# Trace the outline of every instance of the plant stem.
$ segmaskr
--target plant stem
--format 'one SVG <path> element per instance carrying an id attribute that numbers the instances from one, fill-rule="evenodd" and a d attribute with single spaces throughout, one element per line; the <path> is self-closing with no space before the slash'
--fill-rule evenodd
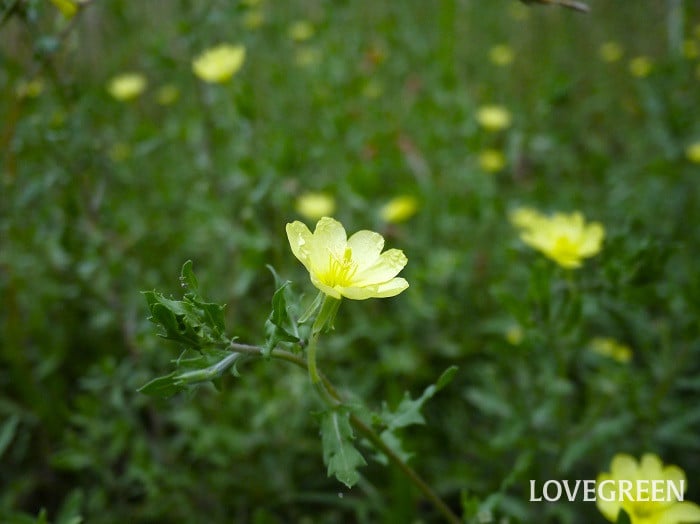
<path id="1" fill-rule="evenodd" d="M 440 498 L 428 484 L 419 476 L 417 472 L 405 462 L 384 443 L 378 434 L 355 414 L 350 413 L 350 421 L 354 428 L 366 438 L 394 464 L 425 496 L 450 524 L 461 524 L 461 520 Z M 337 406 L 342 403 L 342 399 L 338 391 L 322 373 L 315 368 L 314 374 L 318 379 L 318 385 L 333 401 L 332 405 Z M 291 352 L 279 349 L 273 349 L 270 354 L 274 358 L 286 361 L 308 371 L 311 377 L 311 372 L 307 363 L 303 358 Z M 232 342 L 229 346 L 231 350 L 249 355 L 262 357 L 263 351 L 261 347 Z M 307 351 L 311 351 L 311 346 L 316 346 L 316 341 L 310 341 Z"/>

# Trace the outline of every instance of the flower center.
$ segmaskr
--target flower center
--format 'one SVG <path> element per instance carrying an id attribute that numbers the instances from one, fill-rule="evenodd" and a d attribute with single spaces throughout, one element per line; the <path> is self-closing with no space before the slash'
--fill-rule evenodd
<path id="1" fill-rule="evenodd" d="M 358 267 L 357 263 L 352 260 L 352 249 L 346 246 L 342 259 L 338 257 L 333 253 L 328 254 L 330 258 L 328 272 L 324 275 L 323 282 L 327 285 L 333 287 L 350 287 L 352 283 L 352 279 L 357 271 Z"/>

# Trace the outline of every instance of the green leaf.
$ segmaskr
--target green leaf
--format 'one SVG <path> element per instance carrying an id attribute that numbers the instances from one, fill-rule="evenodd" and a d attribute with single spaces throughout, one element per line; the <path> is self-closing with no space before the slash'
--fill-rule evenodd
<path id="1" fill-rule="evenodd" d="M 181 285 L 185 288 L 191 293 L 196 296 L 198 292 L 199 285 L 195 275 L 193 271 L 193 264 L 191 260 L 187 260 L 183 265 L 180 278 Z"/>
<path id="2" fill-rule="evenodd" d="M 335 409 L 324 411 L 321 415 L 321 432 L 324 462 L 327 466 L 328 476 L 334 475 L 336 479 L 343 483 L 349 488 L 356 484 L 360 476 L 357 468 L 366 464 L 365 460 L 353 445 L 354 435 L 349 420 L 349 412 L 344 408 L 340 407 Z"/>
<path id="3" fill-rule="evenodd" d="M 264 356 L 268 358 L 270 353 L 279 342 L 286 342 L 297 343 L 300 341 L 297 324 L 289 313 L 286 295 L 290 281 L 285 281 L 278 287 L 273 296 L 272 301 L 272 310 L 265 325 L 266 339 Z M 277 281 L 277 277 L 272 268 L 270 269 L 274 274 Z"/>
<path id="4" fill-rule="evenodd" d="M 0 428 L 0 458 L 9 446 L 13 439 L 17 429 L 19 422 L 19 417 L 15 414 L 6 419 Z"/>
<path id="5" fill-rule="evenodd" d="M 617 524 L 631 524 L 631 521 L 629 515 L 622 509 L 620 509 L 617 516 L 616 523 Z"/>
<path id="6" fill-rule="evenodd" d="M 415 400 L 411 399 L 409 393 L 405 392 L 404 397 L 397 408 L 393 411 L 389 410 L 385 405 L 380 416 L 381 420 L 386 424 L 388 430 L 392 431 L 396 429 L 416 424 L 424 424 L 425 420 L 420 412 L 425 403 L 439 391 L 448 385 L 453 379 L 458 369 L 456 366 L 451 366 L 442 373 L 435 384 L 427 387 L 419 398 Z"/>
<path id="7" fill-rule="evenodd" d="M 178 373 L 174 372 L 168 375 L 159 377 L 150 381 L 145 385 L 138 389 L 139 392 L 151 396 L 162 398 L 168 398 L 177 393 L 187 388 L 183 385 L 178 383 L 175 378 Z"/>

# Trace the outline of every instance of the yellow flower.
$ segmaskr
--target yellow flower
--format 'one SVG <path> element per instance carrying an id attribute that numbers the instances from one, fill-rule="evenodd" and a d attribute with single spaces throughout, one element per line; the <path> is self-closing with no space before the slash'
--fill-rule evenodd
<path id="1" fill-rule="evenodd" d="M 626 454 L 618 454 L 613 457 L 609 473 L 602 473 L 597 477 L 598 494 L 596 504 L 600 512 L 611 522 L 615 522 L 621 509 L 627 513 L 632 524 L 683 524 L 700 523 L 700 507 L 696 503 L 679 501 L 674 491 L 678 491 L 681 497 L 687 486 L 685 471 L 674 465 L 665 466 L 657 455 L 648 453 L 643 455 L 639 463 L 633 457 Z M 623 492 L 623 483 L 629 483 L 631 489 Z M 656 490 L 657 487 L 663 487 L 663 494 Z"/>
<path id="2" fill-rule="evenodd" d="M 599 49 L 599 54 L 602 60 L 610 63 L 618 61 L 622 58 L 623 54 L 623 50 L 621 46 L 616 42 L 609 41 L 602 44 Z"/>
<path id="3" fill-rule="evenodd" d="M 347 238 L 346 232 L 342 224 L 331 218 L 323 217 L 317 224 L 313 233 L 302 223 L 298 221 L 287 224 L 286 231 L 292 251 L 309 272 L 313 285 L 330 297 L 338 299 L 342 297 L 358 300 L 396 296 L 408 287 L 408 283 L 405 279 L 395 276 L 406 266 L 407 258 L 401 250 L 391 249 L 382 253 L 384 238 L 378 233 L 365 230 L 360 231 Z"/>
<path id="4" fill-rule="evenodd" d="M 500 131 L 510 126 L 511 122 L 511 116 L 508 110 L 501 106 L 495 105 L 487 105 L 489 106 L 484 106 L 477 111 L 476 117 L 479 124 L 489 131 Z"/>
<path id="5" fill-rule="evenodd" d="M 171 84 L 166 84 L 158 89 L 156 96 L 157 104 L 165 106 L 170 105 L 178 99 L 180 94 L 179 90 L 175 85 Z"/>
<path id="6" fill-rule="evenodd" d="M 647 77 L 651 73 L 653 66 L 652 62 L 650 58 L 645 56 L 639 56 L 632 59 L 629 64 L 629 69 L 631 74 L 636 77 L 641 78 Z"/>
<path id="7" fill-rule="evenodd" d="M 128 101 L 138 97 L 145 89 L 147 85 L 146 77 L 138 73 L 124 73 L 111 79 L 107 87 L 109 94 L 114 98 L 120 101 Z"/>
<path id="8" fill-rule="evenodd" d="M 694 59 L 700 56 L 700 50 L 697 43 L 693 40 L 688 39 L 683 42 L 683 53 L 686 59 Z"/>
<path id="9" fill-rule="evenodd" d="M 521 344 L 524 338 L 524 332 L 521 326 L 517 324 L 511 324 L 507 329 L 504 335 L 507 342 L 512 345 L 516 346 Z"/>
<path id="10" fill-rule="evenodd" d="M 194 74 L 202 80 L 209 83 L 222 83 L 228 81 L 242 67 L 245 57 L 245 47 L 241 45 L 222 44 L 205 51 L 193 60 L 192 66 Z"/>
<path id="11" fill-rule="evenodd" d="M 500 44 L 491 48 L 489 52 L 489 57 L 491 62 L 499 66 L 504 66 L 508 65 L 512 63 L 514 59 L 514 53 L 513 49 L 509 46 L 504 44 Z"/>
<path id="12" fill-rule="evenodd" d="M 304 217 L 311 220 L 317 220 L 322 217 L 334 214 L 336 205 L 335 200 L 331 195 L 321 192 L 310 192 L 301 195 L 297 198 L 295 208 L 298 213 Z"/>
<path id="13" fill-rule="evenodd" d="M 595 337 L 590 343 L 590 349 L 596 353 L 613 359 L 621 363 L 626 363 L 630 361 L 633 353 L 629 347 L 612 338 Z"/>
<path id="14" fill-rule="evenodd" d="M 401 195 L 393 198 L 386 203 L 380 210 L 380 216 L 385 222 L 394 223 L 398 223 L 406 221 L 416 213 L 418 208 L 418 201 L 415 197 L 408 195 Z"/>
<path id="15" fill-rule="evenodd" d="M 505 157 L 501 151 L 494 149 L 487 149 L 480 153 L 478 160 L 480 167 L 485 171 L 489 173 L 494 173 L 500 171 L 505 167 L 506 161 Z"/>
<path id="16" fill-rule="evenodd" d="M 550 217 L 540 215 L 536 212 L 530 212 L 511 219 L 521 230 L 521 239 L 528 245 L 541 252 L 561 266 L 569 269 L 581 267 L 582 259 L 594 256 L 600 252 L 604 236 L 604 229 L 602 224 L 596 222 L 585 224 L 582 214 L 577 212 L 570 214 L 556 213 Z"/>
<path id="17" fill-rule="evenodd" d="M 298 21 L 289 26 L 288 33 L 291 39 L 298 42 L 305 41 L 311 38 L 315 32 L 313 26 L 310 22 L 306 21 Z"/>
<path id="18" fill-rule="evenodd" d="M 536 227 L 540 220 L 546 219 L 546 217 L 533 208 L 525 207 L 520 207 L 510 213 L 509 218 L 512 224 L 521 229 Z"/>
<path id="19" fill-rule="evenodd" d="M 78 10 L 79 2 L 72 0 L 51 0 L 51 2 L 62 14 L 65 18 L 69 19 L 75 16 Z"/>
<path id="20" fill-rule="evenodd" d="M 685 151 L 687 159 L 694 163 L 700 163 L 700 140 L 691 144 L 687 147 Z"/>

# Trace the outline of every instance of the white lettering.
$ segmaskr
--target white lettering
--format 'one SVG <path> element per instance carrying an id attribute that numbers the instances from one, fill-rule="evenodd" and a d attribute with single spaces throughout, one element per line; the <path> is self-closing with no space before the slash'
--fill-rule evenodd
<path id="1" fill-rule="evenodd" d="M 636 502 L 649 502 L 650 500 L 648 496 L 649 494 L 649 480 L 637 480 L 637 495 Z M 646 495 L 646 498 L 642 498 L 642 494 Z"/>
<path id="2" fill-rule="evenodd" d="M 615 501 L 616 491 L 612 489 L 610 491 L 610 498 L 606 497 L 606 486 L 609 484 L 615 484 L 615 481 L 610 479 L 601 482 L 598 486 L 597 493 L 601 500 L 607 502 L 611 502 Z"/>
<path id="3" fill-rule="evenodd" d="M 668 500 L 672 500 L 670 494 L 672 490 L 674 493 L 674 500 L 679 501 L 683 501 L 684 499 L 685 485 L 684 487 L 685 479 L 679 479 L 679 487 L 680 491 L 676 491 L 676 484 L 672 481 L 668 481 Z"/>
<path id="4" fill-rule="evenodd" d="M 543 495 L 545 499 L 549 502 L 557 501 L 561 498 L 562 490 L 562 486 L 558 481 L 554 480 L 549 480 L 543 484 Z M 549 497 L 549 486 L 553 484 L 557 489 L 555 497 Z"/>
<path id="5" fill-rule="evenodd" d="M 571 492 L 568 480 L 564 480 L 563 485 L 564 483 L 564 489 L 566 493 L 568 501 L 574 501 L 579 488 L 579 486 L 581 482 L 581 480 L 576 480 L 575 487 L 573 493 Z"/>
<path id="6" fill-rule="evenodd" d="M 621 497 L 617 500 L 621 502 L 625 501 L 624 495 L 628 496 L 626 500 L 631 502 L 634 501 L 634 497 L 630 493 L 632 486 L 632 482 L 628 480 L 620 480 L 619 482 L 620 496 Z"/>
<path id="7" fill-rule="evenodd" d="M 596 500 L 596 480 L 584 480 L 584 496 L 583 501 L 587 502 L 591 502 Z"/>
<path id="8" fill-rule="evenodd" d="M 538 502 L 542 501 L 542 497 L 536 498 L 535 497 L 535 485 L 536 481 L 534 480 L 530 480 L 530 502 Z"/>
<path id="9" fill-rule="evenodd" d="M 651 481 L 652 486 L 651 487 L 651 500 L 654 502 L 663 502 L 667 500 L 664 496 L 664 485 L 667 483 L 663 480 L 656 479 Z"/>

